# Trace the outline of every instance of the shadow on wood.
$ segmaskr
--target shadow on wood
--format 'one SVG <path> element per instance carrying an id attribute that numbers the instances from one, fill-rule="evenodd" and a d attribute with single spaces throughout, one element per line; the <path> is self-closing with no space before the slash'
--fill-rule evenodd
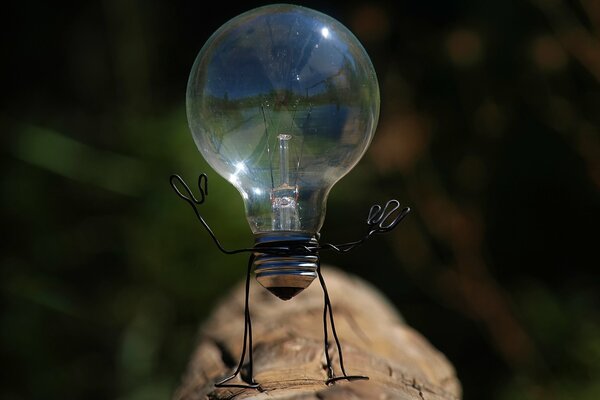
<path id="1" fill-rule="evenodd" d="M 201 330 L 199 340 L 181 385 L 173 398 L 182 400 L 231 399 L 321 399 L 458 399 L 461 395 L 461 389 L 453 368 L 445 357 L 431 346 L 421 335 L 406 325 L 390 303 L 377 291 L 365 282 L 335 269 L 325 268 L 323 273 L 330 293 L 338 333 L 342 346 L 347 374 L 370 376 L 370 381 L 340 382 L 330 386 L 325 385 L 326 374 L 322 326 L 323 294 L 317 281 L 288 303 L 278 299 L 253 281 L 251 286 L 250 301 L 254 339 L 254 375 L 264 392 L 251 389 L 224 388 L 215 389 L 214 382 L 230 373 L 236 366 L 241 352 L 244 320 L 243 285 L 235 289 L 217 308 Z M 336 351 L 333 343 L 331 349 L 336 375 L 341 375 Z"/>

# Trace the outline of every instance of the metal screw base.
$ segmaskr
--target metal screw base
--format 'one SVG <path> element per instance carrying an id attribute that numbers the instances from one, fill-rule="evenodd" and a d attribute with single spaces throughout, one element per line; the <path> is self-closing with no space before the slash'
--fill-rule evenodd
<path id="1" fill-rule="evenodd" d="M 268 235 L 256 235 L 255 249 L 259 250 L 262 247 L 275 248 L 279 246 L 297 249 L 297 252 L 291 251 L 284 255 L 268 254 L 256 252 L 253 266 L 257 281 L 274 295 L 283 300 L 288 300 L 294 297 L 310 285 L 317 276 L 319 257 L 316 252 L 308 252 L 304 247 L 318 244 L 314 236 L 296 232 L 277 232 L 277 237 L 272 233 Z"/>

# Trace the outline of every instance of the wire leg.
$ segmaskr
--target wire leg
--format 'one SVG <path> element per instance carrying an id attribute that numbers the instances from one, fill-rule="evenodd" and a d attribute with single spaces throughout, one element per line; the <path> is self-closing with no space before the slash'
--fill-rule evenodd
<path id="1" fill-rule="evenodd" d="M 324 347 L 327 365 L 328 378 L 326 382 L 328 385 L 340 380 L 346 380 L 350 381 L 355 380 L 368 380 L 369 378 L 365 376 L 355 375 L 347 375 L 345 370 L 341 345 L 336 331 L 332 308 L 326 285 L 321 272 L 320 262 L 319 261 L 317 268 L 318 277 L 324 293 L 324 311 L 323 315 L 324 335 Z M 334 373 L 333 368 L 329 354 L 328 328 L 327 325 L 327 315 L 329 315 L 329 319 L 333 336 L 337 346 L 340 366 L 343 376 L 336 377 Z"/>
<path id="2" fill-rule="evenodd" d="M 328 328 L 327 324 L 328 306 L 330 305 L 328 296 L 326 288 L 324 285 L 324 280 L 322 279 L 319 270 L 319 277 L 324 293 L 323 323 L 324 339 L 324 349 L 326 360 L 327 366 L 327 371 L 328 379 L 334 378 L 334 373 L 329 351 Z"/>
<path id="3" fill-rule="evenodd" d="M 249 258 L 245 286 L 245 297 L 244 328 L 243 344 L 242 351 L 239 363 L 235 371 L 229 376 L 215 383 L 215 387 L 225 387 L 250 388 L 259 389 L 260 385 L 254 381 L 253 375 L 252 332 L 249 304 L 249 295 L 251 271 L 255 255 L 251 254 Z M 249 383 L 246 384 L 230 384 L 226 383 L 239 375 L 242 370 L 246 354 L 248 350 L 248 378 L 243 380 Z"/>

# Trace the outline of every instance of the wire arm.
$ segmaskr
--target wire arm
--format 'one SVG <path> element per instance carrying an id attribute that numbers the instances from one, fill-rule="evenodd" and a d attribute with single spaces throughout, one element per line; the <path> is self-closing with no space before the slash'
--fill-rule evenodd
<path id="1" fill-rule="evenodd" d="M 226 249 L 220 242 L 213 231 L 200 213 L 198 206 L 202 205 L 205 201 L 208 195 L 208 178 L 206 174 L 202 173 L 198 177 L 199 198 L 196 198 L 189 186 L 182 177 L 176 174 L 170 175 L 170 185 L 178 196 L 187 203 L 189 204 L 198 220 L 208 233 L 219 250 L 225 254 L 253 253 L 258 251 L 256 247 L 231 250 Z M 260 247 L 260 253 L 282 256 L 287 256 L 291 254 L 297 254 L 298 251 L 303 251 L 309 254 L 314 253 L 318 251 L 318 247 L 301 244 L 280 242 L 280 246 Z"/>
<path id="2" fill-rule="evenodd" d="M 171 186 L 178 196 L 190 205 L 199 221 L 208 233 L 220 251 L 226 254 L 236 254 L 244 252 L 253 252 L 254 250 L 250 248 L 246 248 L 233 250 L 228 250 L 224 248 L 210 227 L 201 215 L 199 211 L 198 206 L 204 203 L 208 194 L 208 178 L 206 174 L 200 173 L 198 180 L 198 186 L 200 195 L 199 199 L 195 197 L 187 183 L 179 175 L 175 174 L 171 175 L 169 180 Z"/>
<path id="3" fill-rule="evenodd" d="M 336 245 L 334 244 L 326 243 L 319 246 L 319 250 L 333 250 L 342 253 L 346 253 L 363 244 L 372 237 L 377 234 L 381 234 L 389 232 L 395 228 L 411 211 L 410 207 L 401 208 L 399 201 L 395 199 L 390 199 L 383 207 L 377 204 L 373 205 L 370 209 L 368 214 L 367 221 L 368 230 L 364 237 L 356 241 Z"/>

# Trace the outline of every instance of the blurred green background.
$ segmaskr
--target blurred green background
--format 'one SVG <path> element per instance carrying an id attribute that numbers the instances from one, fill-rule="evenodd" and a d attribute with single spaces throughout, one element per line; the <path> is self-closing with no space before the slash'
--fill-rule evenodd
<path id="1" fill-rule="evenodd" d="M 600 399 L 599 243 L 600 209 L 600 2 L 592 0 L 472 1 L 431 0 L 388 2 L 350 0 L 301 3 L 335 17 L 355 32 L 371 56 L 381 82 L 382 112 L 377 135 L 364 161 L 332 191 L 322 239 L 337 242 L 360 237 L 369 205 L 395 197 L 415 210 L 394 233 L 373 241 L 349 256 L 325 255 L 325 261 L 364 277 L 383 291 L 407 319 L 453 362 L 464 387 L 464 399 Z M 207 3 L 199 1 L 29 1 L 3 3 L 2 105 L 0 113 L 2 231 L 0 332 L 2 361 L 1 399 L 165 399 L 173 393 L 193 348 L 196 329 L 218 299 L 244 275 L 245 256 L 226 257 L 217 252 L 187 206 L 171 192 L 167 177 L 176 171 L 192 182 L 203 170 L 211 175 L 211 192 L 204 210 L 221 240 L 231 248 L 252 244 L 238 193 L 204 164 L 189 134 L 184 110 L 185 86 L 194 57 L 210 34 L 229 18 L 263 3 Z"/>

